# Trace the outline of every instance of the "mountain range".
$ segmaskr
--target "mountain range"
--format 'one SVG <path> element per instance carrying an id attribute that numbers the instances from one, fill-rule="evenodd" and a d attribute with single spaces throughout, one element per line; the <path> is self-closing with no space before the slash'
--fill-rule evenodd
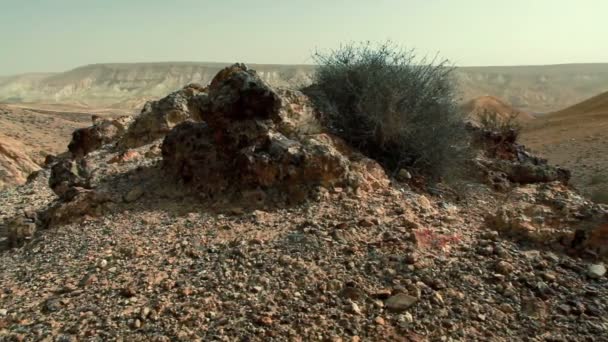
<path id="1" fill-rule="evenodd" d="M 34 73 L 0 77 L 0 103 L 54 103 L 71 104 L 92 107 L 109 107 L 125 109 L 140 109 L 146 101 L 159 98 L 189 83 L 207 84 L 216 73 L 228 63 L 176 62 L 138 63 L 93 64 L 58 73 Z M 513 105 L 516 109 L 532 113 L 544 113 L 556 111 L 608 90 L 608 63 L 596 64 L 573 64 L 538 66 L 458 67 L 454 73 L 460 97 L 463 103 L 481 96 L 491 95 L 500 98 Z M 311 80 L 315 69 L 315 65 L 287 65 L 251 64 L 265 81 L 275 86 L 297 87 L 308 84 Z"/>

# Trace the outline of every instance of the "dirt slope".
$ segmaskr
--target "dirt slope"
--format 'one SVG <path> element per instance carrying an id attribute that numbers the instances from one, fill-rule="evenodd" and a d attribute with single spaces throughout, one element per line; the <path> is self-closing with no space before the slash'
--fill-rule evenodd
<path id="1" fill-rule="evenodd" d="M 602 192 L 608 193 L 608 91 L 570 107 L 541 117 L 528 125 L 524 131 L 522 141 L 531 148 L 549 159 L 552 163 L 562 165 L 572 171 L 574 184 L 583 190 L 589 195 L 601 196 Z M 607 202 L 608 198 L 604 197 Z"/>
<path id="2" fill-rule="evenodd" d="M 31 157 L 32 153 L 27 147 L 20 142 L 6 136 L 0 134 L 0 189 L 10 185 L 25 183 L 27 177 L 30 173 L 39 169 L 40 167 Z"/>
<path id="3" fill-rule="evenodd" d="M 6 185 L 22 184 L 26 179 L 29 173 L 37 169 L 43 162 L 46 155 L 51 154 L 58 154 L 66 151 L 73 131 L 77 128 L 88 126 L 91 121 L 91 114 L 95 114 L 103 116 L 113 116 L 125 113 L 121 111 L 111 111 L 71 105 L 47 104 L 29 104 L 25 105 L 0 105 L 0 143 L 5 154 L 0 160 L 0 167 L 5 171 L 0 174 L 0 183 Z"/>

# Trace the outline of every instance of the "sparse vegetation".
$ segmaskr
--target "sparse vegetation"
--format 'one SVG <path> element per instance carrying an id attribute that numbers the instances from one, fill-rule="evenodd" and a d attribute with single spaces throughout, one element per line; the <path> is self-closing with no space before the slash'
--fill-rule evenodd
<path id="1" fill-rule="evenodd" d="M 388 169 L 396 171 L 405 166 L 417 168 L 433 176 L 443 176 L 448 168 L 454 171 L 453 164 L 466 146 L 466 134 L 463 122 L 463 115 L 456 104 L 451 75 L 453 69 L 446 60 L 418 58 L 413 50 L 405 50 L 390 42 L 378 45 L 367 43 L 346 45 L 326 53 L 316 53 L 314 57 L 319 66 L 315 75 L 315 83 L 309 90 L 310 94 L 329 108 L 326 120 L 329 127 L 336 133 L 363 152 L 382 163 Z"/>
<path id="2" fill-rule="evenodd" d="M 479 123 L 481 127 L 487 130 L 499 133 L 502 136 L 511 136 L 515 133 L 515 137 L 519 136 L 522 126 L 517 122 L 517 118 L 519 114 L 514 112 L 509 114 L 505 116 L 493 111 L 484 110 L 479 116 Z"/>

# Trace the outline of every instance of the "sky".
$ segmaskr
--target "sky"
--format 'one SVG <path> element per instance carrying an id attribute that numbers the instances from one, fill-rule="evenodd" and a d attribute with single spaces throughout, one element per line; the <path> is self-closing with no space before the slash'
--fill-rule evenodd
<path id="1" fill-rule="evenodd" d="M 459 66 L 560 64 L 569 63 L 608 62 L 608 20 L 608 0 L 306 0 L 0 0 L 0 76 L 29 72 L 48 72 L 65 71 L 85 64 L 117 62 L 196 61 L 265 63 L 272 64 L 303 64 L 314 63 L 310 56 L 315 50 L 326 51 L 349 42 L 390 40 L 404 47 L 415 48 L 421 56 L 439 54 Z"/>

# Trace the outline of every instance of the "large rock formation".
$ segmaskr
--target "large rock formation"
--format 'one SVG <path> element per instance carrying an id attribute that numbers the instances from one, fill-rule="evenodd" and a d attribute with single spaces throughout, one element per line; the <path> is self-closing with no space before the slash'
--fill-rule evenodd
<path id="1" fill-rule="evenodd" d="M 164 165 L 169 172 L 185 182 L 190 182 L 207 191 L 216 192 L 233 185 L 241 189 L 258 187 L 291 189 L 313 185 L 329 186 L 339 184 L 354 185 L 350 159 L 333 145 L 333 140 L 322 134 L 312 106 L 301 93 L 286 91 L 279 93 L 266 84 L 254 71 L 241 64 L 235 64 L 219 72 L 210 84 L 208 96 L 199 104 L 199 110 L 204 113 L 204 123 L 185 122 L 175 127 L 165 139 L 162 148 Z"/>
<path id="2" fill-rule="evenodd" d="M 120 138 L 125 132 L 127 126 L 132 119 L 129 117 L 122 117 L 118 119 L 102 119 L 94 117 L 92 126 L 78 129 L 73 132 L 71 141 L 68 146 L 68 149 L 72 155 L 73 158 L 80 158 L 106 144 L 114 142 Z"/>
<path id="3" fill-rule="evenodd" d="M 159 100 L 146 103 L 141 112 L 129 127 L 126 133 L 119 143 L 122 148 L 132 148 L 144 145 L 157 139 L 162 138 L 174 127 L 178 124 L 189 119 L 197 121 L 201 121 L 201 113 L 197 104 L 201 99 L 195 98 L 200 94 L 205 97 L 205 90 L 202 86 L 195 84 L 190 84 L 182 89 L 172 93 L 165 97 Z"/>

